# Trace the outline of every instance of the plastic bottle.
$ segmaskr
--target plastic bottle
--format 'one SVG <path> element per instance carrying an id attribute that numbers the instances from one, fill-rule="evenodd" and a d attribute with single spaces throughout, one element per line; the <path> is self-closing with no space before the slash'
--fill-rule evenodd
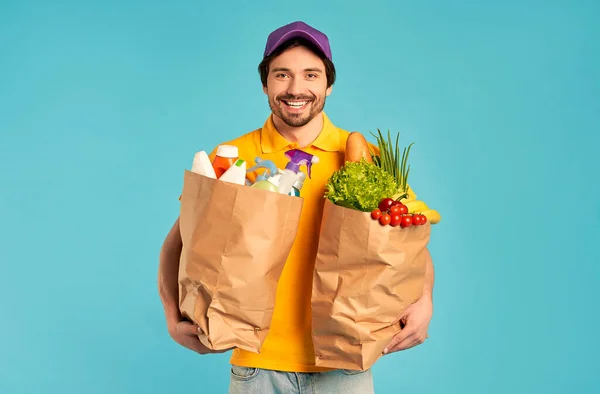
<path id="1" fill-rule="evenodd" d="M 238 159 L 239 152 L 237 146 L 227 145 L 218 146 L 215 158 L 212 163 L 213 168 L 215 172 L 216 177 L 220 178 Z"/>
<path id="2" fill-rule="evenodd" d="M 219 179 L 223 181 L 241 185 L 245 185 L 246 173 L 246 163 L 243 159 L 238 159 L 234 164 L 227 169 Z"/>
<path id="3" fill-rule="evenodd" d="M 307 166 L 308 177 L 311 178 L 311 166 L 319 161 L 318 157 L 298 149 L 293 149 L 285 152 L 285 156 L 290 159 L 286 166 L 280 179 L 278 191 L 282 194 L 289 194 L 292 190 L 293 185 L 300 180 L 299 172 L 301 172 L 299 168 L 303 164 Z"/>
<path id="4" fill-rule="evenodd" d="M 306 178 L 306 174 L 304 172 L 300 171 L 298 173 L 299 178 L 294 184 L 291 191 L 290 191 L 289 195 L 297 197 L 300 197 L 300 191 Z"/>
<path id="5" fill-rule="evenodd" d="M 250 187 L 263 190 L 273 191 L 274 192 L 278 192 L 277 178 L 277 175 L 273 176 L 268 178 L 269 179 L 264 179 L 256 182 Z"/>
<path id="6" fill-rule="evenodd" d="M 301 171 L 298 172 L 299 180 L 295 182 L 293 186 L 288 195 L 298 197 L 300 196 L 300 191 L 306 178 L 306 174 Z M 269 178 L 269 181 L 279 188 L 279 184 L 281 177 L 284 173 L 284 171 L 278 169 L 276 174 Z"/>
<path id="7" fill-rule="evenodd" d="M 206 152 L 204 151 L 198 151 L 194 156 L 193 162 L 192 166 L 191 171 L 211 178 L 216 178 L 216 175 L 214 169 Z"/>

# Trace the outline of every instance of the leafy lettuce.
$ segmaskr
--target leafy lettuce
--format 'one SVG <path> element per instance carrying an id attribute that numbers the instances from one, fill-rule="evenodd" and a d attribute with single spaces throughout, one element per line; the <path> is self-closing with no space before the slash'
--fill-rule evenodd
<path id="1" fill-rule="evenodd" d="M 346 162 L 345 165 L 333 173 L 326 184 L 325 195 L 331 202 L 337 205 L 365 212 L 369 212 L 377 208 L 381 200 L 388 197 L 391 197 L 398 192 L 398 185 L 393 175 L 387 172 L 380 167 L 363 159 L 361 162 Z"/>

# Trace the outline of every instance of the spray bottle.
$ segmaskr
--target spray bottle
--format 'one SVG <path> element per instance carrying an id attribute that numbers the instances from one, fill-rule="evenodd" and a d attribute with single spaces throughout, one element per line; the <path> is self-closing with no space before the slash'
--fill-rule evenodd
<path id="1" fill-rule="evenodd" d="M 272 191 L 277 192 L 278 190 L 278 185 L 277 180 L 279 171 L 276 166 L 272 161 L 268 160 L 263 160 L 259 157 L 255 157 L 255 161 L 257 164 L 247 169 L 247 172 L 251 172 L 256 170 L 260 168 L 266 168 L 262 175 L 258 175 L 254 183 L 249 186 L 259 189 Z"/>
<path id="2" fill-rule="evenodd" d="M 298 149 L 293 149 L 285 152 L 285 156 L 290 160 L 287 164 L 281 175 L 279 182 L 279 193 L 288 195 L 292 190 L 293 185 L 300 180 L 300 166 L 304 164 L 307 168 L 308 177 L 311 178 L 311 166 L 319 161 L 318 157 Z"/>

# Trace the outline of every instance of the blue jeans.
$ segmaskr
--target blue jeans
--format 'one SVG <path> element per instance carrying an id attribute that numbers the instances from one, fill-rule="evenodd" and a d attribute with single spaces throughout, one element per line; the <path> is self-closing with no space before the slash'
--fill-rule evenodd
<path id="1" fill-rule="evenodd" d="M 349 394 L 374 394 L 373 378 L 371 370 L 362 371 L 337 370 L 318 373 L 304 373 L 284 372 L 236 366 L 231 366 L 229 394 Z"/>

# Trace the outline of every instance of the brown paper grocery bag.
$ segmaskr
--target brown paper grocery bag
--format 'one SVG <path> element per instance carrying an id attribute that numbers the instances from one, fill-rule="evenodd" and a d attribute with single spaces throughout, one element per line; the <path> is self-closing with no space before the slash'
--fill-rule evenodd
<path id="1" fill-rule="evenodd" d="M 211 350 L 222 350 L 235 347 L 258 353 L 268 333 L 274 308 L 277 284 L 295 237 L 303 204 L 302 199 L 209 178 L 186 170 L 181 198 L 180 227 L 183 244 L 180 263 L 179 278 L 180 309 L 183 315 L 197 324 L 202 330 L 200 341 Z"/>
<path id="2" fill-rule="evenodd" d="M 430 236 L 431 225 L 412 226 L 407 228 L 382 226 L 367 213 L 338 206 L 326 199 L 324 209 L 314 275 L 312 298 L 312 334 L 317 366 L 356 370 L 365 370 L 371 367 L 382 355 L 384 349 L 400 330 L 399 318 L 408 306 L 420 298 L 423 289 L 426 264 L 430 256 L 427 246 Z"/>

